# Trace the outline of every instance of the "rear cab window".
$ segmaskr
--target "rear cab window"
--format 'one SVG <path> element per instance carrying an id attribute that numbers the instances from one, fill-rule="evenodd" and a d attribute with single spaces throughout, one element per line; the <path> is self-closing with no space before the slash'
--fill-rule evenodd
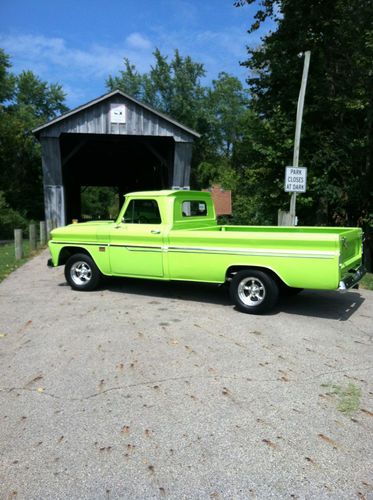
<path id="1" fill-rule="evenodd" d="M 190 200 L 192 201 L 184 200 L 181 205 L 182 215 L 183 218 L 194 217 L 205 217 L 207 214 L 207 206 L 205 201 L 201 200 Z"/>

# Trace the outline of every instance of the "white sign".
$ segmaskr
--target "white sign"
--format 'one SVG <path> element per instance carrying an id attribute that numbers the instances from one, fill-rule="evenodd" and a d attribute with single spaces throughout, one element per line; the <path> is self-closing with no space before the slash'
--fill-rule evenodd
<path id="1" fill-rule="evenodd" d="M 126 109 L 125 105 L 116 105 L 111 108 L 110 113 L 110 119 L 111 123 L 126 123 Z"/>
<path id="2" fill-rule="evenodd" d="M 288 166 L 290 167 L 286 167 L 285 178 L 285 183 L 284 188 L 285 192 L 306 192 L 307 168 L 305 167 L 294 167 Z"/>

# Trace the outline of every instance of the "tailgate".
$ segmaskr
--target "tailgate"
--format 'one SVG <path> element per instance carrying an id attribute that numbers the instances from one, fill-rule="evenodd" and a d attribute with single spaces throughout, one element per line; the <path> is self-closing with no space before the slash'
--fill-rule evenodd
<path id="1" fill-rule="evenodd" d="M 347 229 L 340 234 L 339 239 L 339 244 L 340 254 L 339 261 L 340 273 L 340 277 L 343 278 L 347 275 L 348 272 L 360 266 L 362 261 L 362 230 L 358 228 L 350 228 L 352 229 Z"/>

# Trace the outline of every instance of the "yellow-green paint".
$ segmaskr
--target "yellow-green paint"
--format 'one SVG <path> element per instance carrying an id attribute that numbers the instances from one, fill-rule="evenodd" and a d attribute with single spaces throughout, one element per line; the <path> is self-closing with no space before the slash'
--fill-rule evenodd
<path id="1" fill-rule="evenodd" d="M 358 228 L 222 226 L 217 225 L 215 212 L 210 193 L 194 191 L 170 191 L 137 192 L 126 195 L 123 207 L 116 221 L 104 221 L 74 224 L 53 230 L 49 245 L 54 266 L 60 265 L 60 253 L 63 248 L 70 247 L 83 249 L 90 254 L 103 274 L 169 280 L 183 280 L 222 283 L 226 280 L 227 272 L 232 266 L 255 267 L 271 270 L 289 286 L 298 288 L 335 289 L 351 270 L 361 265 L 362 251 L 362 231 Z M 131 199 L 152 199 L 158 202 L 162 224 L 131 224 L 121 221 Z M 204 202 L 207 207 L 207 215 L 186 218 L 182 213 L 182 204 L 184 200 Z"/>

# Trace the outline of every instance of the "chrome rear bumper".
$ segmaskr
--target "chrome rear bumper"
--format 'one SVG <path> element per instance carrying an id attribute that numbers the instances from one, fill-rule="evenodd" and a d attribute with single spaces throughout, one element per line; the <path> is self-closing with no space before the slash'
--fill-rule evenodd
<path id="1" fill-rule="evenodd" d="M 350 275 L 350 276 L 345 277 L 344 280 L 340 281 L 338 290 L 342 292 L 343 292 L 355 286 L 361 279 L 366 273 L 366 268 L 362 265 L 358 267 L 360 268 L 354 269 L 349 271 Z"/>

